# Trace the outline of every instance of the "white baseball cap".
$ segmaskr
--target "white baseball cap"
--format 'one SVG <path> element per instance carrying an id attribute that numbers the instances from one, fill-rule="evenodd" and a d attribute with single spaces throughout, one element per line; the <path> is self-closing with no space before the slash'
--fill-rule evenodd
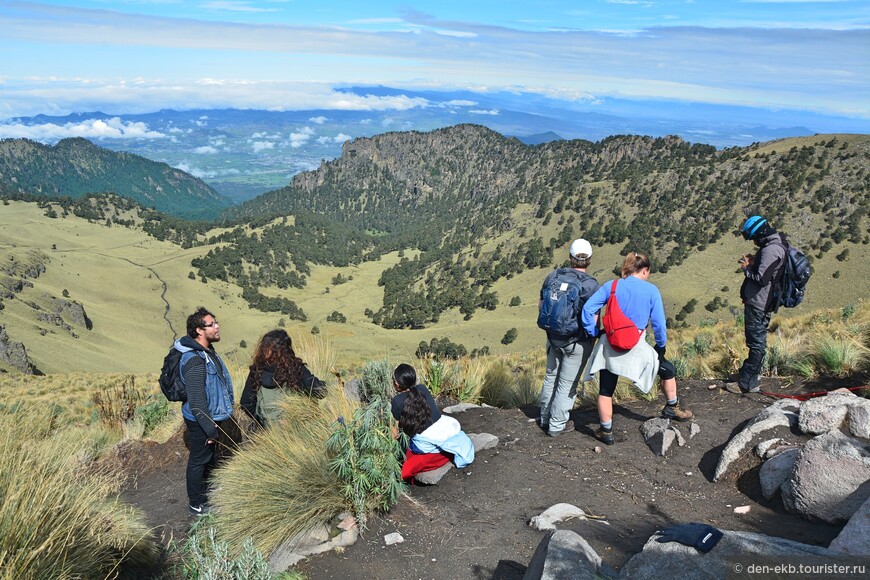
<path id="1" fill-rule="evenodd" d="M 570 247 L 569 252 L 570 256 L 575 258 L 590 257 L 592 256 L 592 248 L 590 244 L 587 240 L 581 238 L 573 241 Z"/>

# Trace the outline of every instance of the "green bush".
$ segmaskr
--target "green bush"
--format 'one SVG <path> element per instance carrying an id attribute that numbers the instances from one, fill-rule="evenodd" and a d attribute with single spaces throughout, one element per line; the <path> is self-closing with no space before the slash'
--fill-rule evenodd
<path id="1" fill-rule="evenodd" d="M 135 418 L 142 422 L 143 428 L 143 437 L 149 434 L 168 417 L 171 411 L 169 401 L 161 396 L 158 398 L 156 397 L 150 402 L 137 408 L 135 412 Z"/>
<path id="2" fill-rule="evenodd" d="M 352 419 L 348 421 L 340 417 L 335 426 L 335 430 L 326 442 L 327 450 L 331 455 L 330 468 L 339 479 L 339 488 L 352 508 L 361 527 L 365 529 L 368 515 L 378 511 L 385 511 L 395 504 L 399 496 L 405 489 L 401 476 L 401 463 L 402 451 L 398 440 L 393 437 L 389 398 L 385 399 L 375 396 L 367 406 L 357 410 Z"/>
<path id="3" fill-rule="evenodd" d="M 192 526 L 187 539 L 178 552 L 182 562 L 177 568 L 178 575 L 185 580 L 213 579 L 218 580 L 269 580 L 273 578 L 268 563 L 261 553 L 256 550 L 250 536 L 243 541 L 241 553 L 233 558 L 227 543 L 218 539 L 212 516 L 206 516 L 198 519 Z"/>
<path id="4" fill-rule="evenodd" d="M 362 375 L 359 386 L 361 398 L 365 401 L 370 401 L 378 397 L 389 401 L 394 394 L 394 389 L 392 379 L 393 367 L 388 360 L 382 359 L 383 360 L 369 361 L 363 368 Z"/>

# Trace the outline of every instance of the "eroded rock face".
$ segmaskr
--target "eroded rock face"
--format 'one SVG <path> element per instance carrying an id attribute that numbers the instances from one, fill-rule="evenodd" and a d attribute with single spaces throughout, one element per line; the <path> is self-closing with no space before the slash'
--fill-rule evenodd
<path id="1" fill-rule="evenodd" d="M 93 329 L 93 324 L 86 313 L 83 305 L 77 302 L 68 300 L 61 298 L 53 298 L 50 303 L 50 307 L 53 312 L 76 325 L 82 326 L 89 330 Z"/>
<path id="2" fill-rule="evenodd" d="M 870 441 L 853 437 L 838 431 L 832 431 L 814 438 L 803 447 L 795 464 L 793 476 L 781 487 L 784 506 L 788 510 L 812 519 L 817 519 L 831 523 L 847 522 L 870 495 Z"/>
<path id="3" fill-rule="evenodd" d="M 0 326 L 0 361 L 9 365 L 27 374 L 32 374 L 34 371 L 34 367 L 27 355 L 25 347 L 22 343 L 11 341 L 6 333 L 5 326 Z"/>

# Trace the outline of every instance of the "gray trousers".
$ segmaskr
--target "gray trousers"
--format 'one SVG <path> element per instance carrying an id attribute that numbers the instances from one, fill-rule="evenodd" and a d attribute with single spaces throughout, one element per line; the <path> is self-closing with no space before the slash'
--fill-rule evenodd
<path id="1" fill-rule="evenodd" d="M 549 426 L 549 431 L 554 432 L 562 431 L 575 402 L 577 386 L 583 370 L 591 354 L 595 342 L 594 339 L 588 339 L 562 347 L 555 346 L 548 338 L 547 345 L 546 373 L 543 383 L 539 400 L 541 414 L 539 423 L 543 426 Z"/>

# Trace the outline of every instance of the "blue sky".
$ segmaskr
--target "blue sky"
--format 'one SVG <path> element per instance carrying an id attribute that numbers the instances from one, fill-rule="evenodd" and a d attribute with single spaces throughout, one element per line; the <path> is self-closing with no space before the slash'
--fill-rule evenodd
<path id="1" fill-rule="evenodd" d="M 410 89 L 469 89 L 480 92 L 506 90 L 538 93 L 568 100 L 592 102 L 601 97 L 669 100 L 809 111 L 870 120 L 870 0 L 616 0 L 478 1 L 290 0 L 114 0 L 21 2 L 0 0 L 0 120 L 14 116 L 100 110 L 109 113 L 135 113 L 165 109 L 224 108 L 391 110 L 425 106 L 418 100 L 400 96 L 377 97 L 336 92 L 334 86 L 378 84 Z"/>

